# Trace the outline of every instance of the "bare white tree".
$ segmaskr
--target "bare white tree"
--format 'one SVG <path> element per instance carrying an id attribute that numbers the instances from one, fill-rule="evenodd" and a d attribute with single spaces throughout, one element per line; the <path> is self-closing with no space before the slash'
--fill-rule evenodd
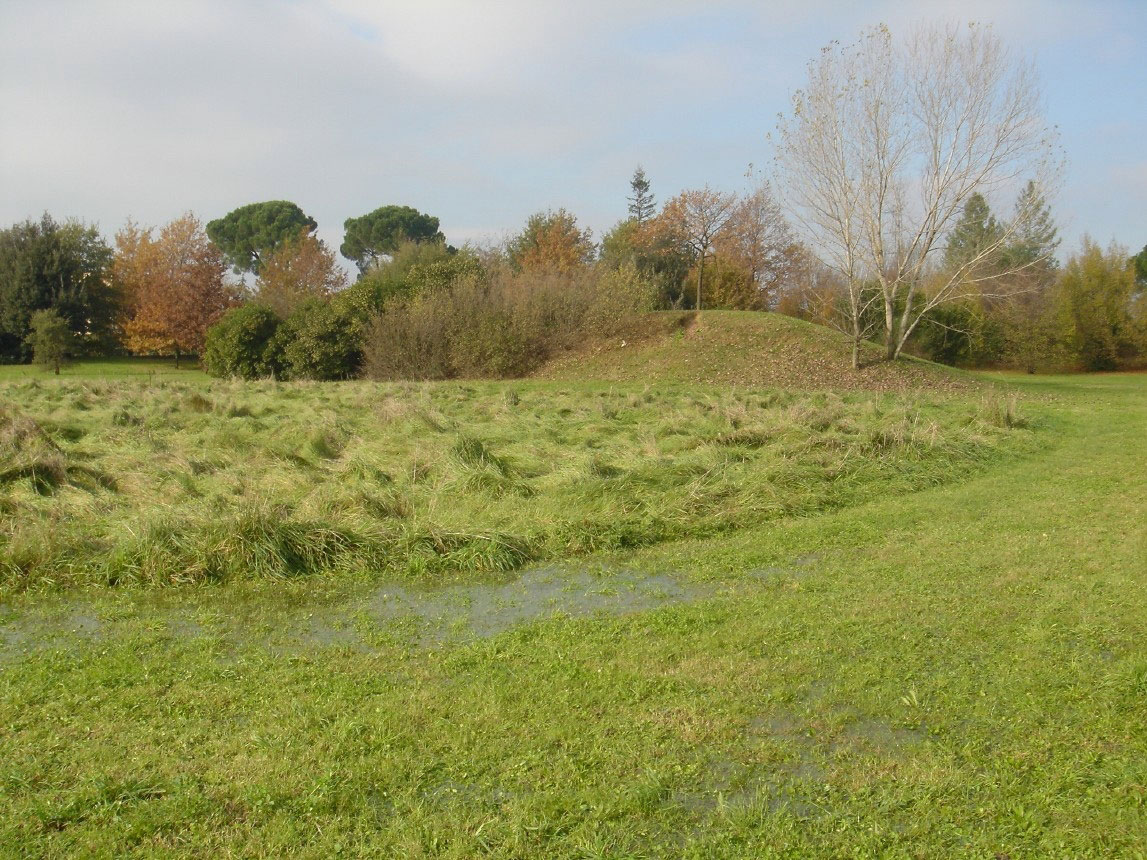
<path id="1" fill-rule="evenodd" d="M 1050 198 L 1063 169 L 1056 131 L 1044 120 L 1038 86 L 1030 63 L 1011 56 L 988 26 L 921 27 L 900 47 L 886 26 L 876 27 L 851 46 L 829 45 L 809 66 L 808 86 L 793 95 L 791 115 L 780 117 L 775 135 L 777 186 L 810 250 L 842 279 L 854 343 L 853 362 L 857 366 L 866 315 L 882 304 L 886 358 L 896 359 L 919 322 L 938 305 L 983 292 L 983 283 L 1009 273 L 998 268 L 1002 251 L 1039 213 L 1020 209 L 991 242 L 957 267 L 945 270 L 940 265 L 947 237 L 970 195 L 1014 191 L 1025 179 L 1034 182 L 1041 198 Z M 1043 260 L 1024 260 L 1018 267 L 1036 266 Z"/>

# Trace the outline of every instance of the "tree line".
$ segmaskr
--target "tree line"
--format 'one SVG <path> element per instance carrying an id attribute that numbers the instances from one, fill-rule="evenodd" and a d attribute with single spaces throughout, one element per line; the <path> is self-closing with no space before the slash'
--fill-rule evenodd
<path id="1" fill-rule="evenodd" d="M 109 246 L 93 226 L 45 217 L 0 231 L 0 358 L 21 362 L 36 354 L 55 366 L 67 355 L 147 354 L 197 355 L 212 373 L 338 379 L 365 369 L 375 376 L 510 375 L 526 371 L 554 350 L 621 330 L 642 312 L 657 308 L 771 309 L 836 327 L 851 338 L 855 365 L 862 340 L 880 340 L 890 361 L 907 352 L 952 364 L 1043 369 L 1111 369 L 1147 363 L 1147 247 L 1137 255 L 1084 238 L 1081 250 L 1060 264 L 1058 232 L 1049 202 L 1063 165 L 1030 65 L 1008 53 L 989 28 L 921 27 L 900 44 L 886 27 L 873 28 L 852 45 L 831 44 L 809 67 L 809 77 L 773 134 L 777 171 L 739 195 L 706 188 L 684 190 L 660 205 L 641 166 L 630 180 L 627 215 L 598 240 L 565 208 L 534 213 L 518 234 L 493 247 L 448 245 L 436 218 L 409 206 L 388 205 L 345 221 L 340 253 L 359 270 L 351 284 L 332 249 L 315 237 L 317 222 L 289 200 L 251 203 L 205 224 L 189 213 L 158 229 L 128 223 Z M 1006 215 L 993 212 L 991 203 L 1010 193 L 1014 201 Z"/>

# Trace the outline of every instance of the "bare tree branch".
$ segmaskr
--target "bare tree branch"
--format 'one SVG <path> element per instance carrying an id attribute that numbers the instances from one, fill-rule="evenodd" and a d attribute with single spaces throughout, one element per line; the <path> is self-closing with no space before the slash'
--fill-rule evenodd
<path id="1" fill-rule="evenodd" d="M 989 27 L 973 25 L 919 28 L 898 48 L 886 26 L 876 27 L 851 46 L 830 45 L 810 64 L 808 86 L 794 94 L 791 116 L 780 116 L 775 136 L 778 188 L 811 252 L 843 277 L 854 317 L 867 309 L 859 297 L 869 285 L 878 287 L 883 300 L 885 355 L 896 359 L 916 327 L 935 307 L 966 297 L 978 283 L 1040 265 L 1047 257 L 1014 262 L 1011 271 L 998 268 L 1003 252 L 1039 214 L 1023 206 L 986 245 L 954 268 L 944 271 L 936 257 L 971 194 L 1012 191 L 1025 177 L 1033 182 L 1040 198 L 1046 198 L 1057 186 L 1063 167 L 1055 130 L 1046 125 L 1034 72 L 1029 62 L 1013 60 Z M 854 318 L 853 335 L 861 337 L 861 322 Z"/>

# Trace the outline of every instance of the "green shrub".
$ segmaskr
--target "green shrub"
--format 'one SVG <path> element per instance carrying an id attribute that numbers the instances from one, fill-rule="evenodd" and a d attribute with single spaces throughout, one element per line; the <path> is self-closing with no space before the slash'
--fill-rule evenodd
<path id="1" fill-rule="evenodd" d="M 33 351 L 34 361 L 46 370 L 54 370 L 55 374 L 59 375 L 61 367 L 66 364 L 69 352 L 75 343 L 75 339 L 66 319 L 53 309 L 35 310 L 30 319 L 31 331 L 27 340 Z"/>
<path id="2" fill-rule="evenodd" d="M 399 298 L 408 298 L 432 291 L 448 288 L 461 278 L 480 278 L 484 275 L 481 264 L 474 254 L 466 250 L 456 251 L 442 243 L 424 242 L 420 243 L 406 242 L 399 247 L 392 258 L 366 271 L 355 284 L 341 294 L 346 302 L 354 307 L 363 319 L 376 315 L 388 303 Z"/>
<path id="3" fill-rule="evenodd" d="M 269 308 L 254 303 L 231 309 L 213 326 L 207 330 L 202 363 L 209 375 L 220 377 L 236 376 L 248 379 L 266 376 L 281 370 L 277 351 L 274 347 L 274 338 L 279 326 L 279 320 Z"/>
<path id="4" fill-rule="evenodd" d="M 350 308 L 342 302 L 317 299 L 305 302 L 280 325 L 271 346 L 281 357 L 282 370 L 285 377 L 291 379 L 332 380 L 350 378 L 357 373 L 361 359 L 360 324 Z"/>
<path id="5" fill-rule="evenodd" d="M 368 328 L 364 340 L 364 375 L 376 379 L 513 378 L 530 373 L 556 351 L 577 346 L 588 337 L 612 335 L 632 324 L 635 317 L 656 307 L 658 288 L 631 264 L 617 269 L 583 270 L 565 274 L 552 272 L 498 273 L 491 277 L 459 277 L 447 286 L 439 286 L 408 297 L 392 299 Z"/>
<path id="6" fill-rule="evenodd" d="M 593 334 L 608 336 L 625 329 L 635 316 L 654 310 L 657 306 L 659 297 L 659 285 L 650 277 L 640 272 L 634 263 L 627 263 L 614 270 L 605 272 L 595 281 L 592 299 L 586 313 L 585 328 Z"/>

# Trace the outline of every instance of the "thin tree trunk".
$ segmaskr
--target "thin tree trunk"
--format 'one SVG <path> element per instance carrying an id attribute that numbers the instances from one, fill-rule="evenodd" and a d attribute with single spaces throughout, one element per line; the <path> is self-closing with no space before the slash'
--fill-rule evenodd
<path id="1" fill-rule="evenodd" d="M 702 253 L 698 272 L 697 293 L 697 311 L 700 312 L 702 307 L 702 290 L 704 267 L 704 255 Z"/>

